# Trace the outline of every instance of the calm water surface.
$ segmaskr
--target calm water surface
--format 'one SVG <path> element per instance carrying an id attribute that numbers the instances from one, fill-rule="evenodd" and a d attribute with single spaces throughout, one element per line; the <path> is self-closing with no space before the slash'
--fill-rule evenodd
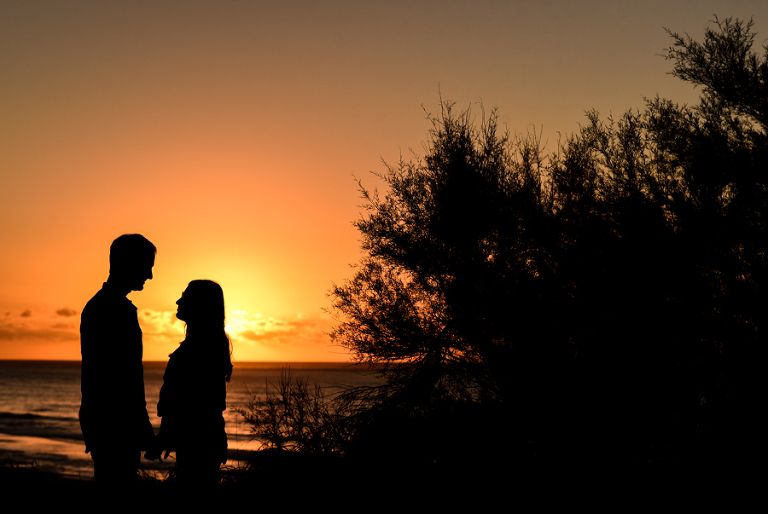
<path id="1" fill-rule="evenodd" d="M 89 456 L 85 454 L 78 419 L 80 400 L 80 361 L 4 361 L 0 360 L 0 458 L 34 461 L 42 468 L 70 476 L 92 478 L 93 470 Z M 281 363 L 236 363 L 227 394 L 228 409 L 224 412 L 230 452 L 229 465 L 238 465 L 239 452 L 258 448 L 258 443 L 250 439 L 248 429 L 234 409 L 243 406 L 254 397 L 264 397 L 268 383 L 276 384 L 285 365 Z M 311 384 L 317 384 L 332 391 L 345 387 L 376 384 L 380 379 L 365 368 L 343 363 L 290 363 L 290 370 L 294 376 L 308 378 Z M 157 433 L 161 420 L 156 415 L 156 407 L 166 362 L 144 362 L 146 400 L 151 421 Z M 151 472 L 161 473 L 173 464 L 173 453 L 171 459 L 162 464 L 143 461 L 144 468 Z"/>

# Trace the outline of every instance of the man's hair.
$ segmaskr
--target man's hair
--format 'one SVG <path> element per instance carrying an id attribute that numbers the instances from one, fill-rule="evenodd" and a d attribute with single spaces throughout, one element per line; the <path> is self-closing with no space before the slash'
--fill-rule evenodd
<path id="1" fill-rule="evenodd" d="M 139 234 L 124 234 L 115 239 L 110 246 L 110 272 L 131 267 L 151 256 L 155 255 L 157 251 L 156 246 L 143 236 Z"/>

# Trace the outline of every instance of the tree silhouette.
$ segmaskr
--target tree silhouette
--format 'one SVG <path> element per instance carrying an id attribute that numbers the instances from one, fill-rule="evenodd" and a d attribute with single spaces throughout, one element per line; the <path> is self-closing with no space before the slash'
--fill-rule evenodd
<path id="1" fill-rule="evenodd" d="M 356 223 L 366 253 L 351 279 L 331 290 L 334 311 L 341 321 L 331 336 L 360 360 L 382 368 L 388 381 L 380 388 L 353 391 L 344 398 L 360 405 L 358 437 L 373 444 L 400 432 L 434 444 L 426 457 L 432 461 L 451 458 L 439 443 L 459 437 L 485 443 L 481 446 L 522 462 L 595 459 L 606 463 L 689 462 L 708 458 L 735 459 L 754 441 L 751 414 L 757 406 L 756 365 L 766 302 L 766 116 L 768 57 L 753 54 L 751 26 L 729 18 L 706 31 L 704 44 L 670 33 L 675 42 L 667 56 L 675 62 L 673 75 L 704 88 L 700 104 L 688 108 L 660 98 L 649 99 L 643 111 L 603 120 L 596 111 L 587 113 L 588 124 L 547 154 L 535 133 L 517 137 L 498 131 L 496 110 L 477 121 L 469 110 L 457 114 L 452 104 L 442 103 L 423 156 L 401 161 L 380 174 L 385 192 L 361 188 L 367 214 Z"/>
<path id="2" fill-rule="evenodd" d="M 406 439 L 434 442 L 436 433 L 445 433 L 448 426 L 464 426 L 456 419 L 434 431 L 435 411 L 455 419 L 457 405 L 467 406 L 480 400 L 499 401 L 505 394 L 508 364 L 516 361 L 506 354 L 512 349 L 511 341 L 521 341 L 521 347 L 537 350 L 543 346 L 532 343 L 540 334 L 547 309 L 535 300 L 541 280 L 538 268 L 550 265 L 542 251 L 541 232 L 528 229 L 534 223 L 548 224 L 542 194 L 541 152 L 535 135 L 514 139 L 498 132 L 495 110 L 475 128 L 470 111 L 455 115 L 451 104 L 445 104 L 439 117 L 430 117 L 434 125 L 426 157 L 408 162 L 402 160 L 381 177 L 389 188 L 383 196 L 360 187 L 367 204 L 368 216 L 357 222 L 367 254 L 350 282 L 333 289 L 334 307 L 346 320 L 332 334 L 337 341 L 353 350 L 360 360 L 384 368 L 388 379 L 386 386 L 366 391 L 373 408 L 365 412 L 391 435 L 402 431 Z M 394 446 L 416 451 L 400 439 Z"/>

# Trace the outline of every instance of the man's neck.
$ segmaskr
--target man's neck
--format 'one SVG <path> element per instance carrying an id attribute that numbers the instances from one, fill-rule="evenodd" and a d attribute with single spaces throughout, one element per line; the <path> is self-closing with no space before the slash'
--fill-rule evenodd
<path id="1" fill-rule="evenodd" d="M 131 288 L 122 280 L 118 277 L 111 275 L 110 274 L 105 284 L 109 288 L 122 296 L 126 296 L 131 292 Z"/>

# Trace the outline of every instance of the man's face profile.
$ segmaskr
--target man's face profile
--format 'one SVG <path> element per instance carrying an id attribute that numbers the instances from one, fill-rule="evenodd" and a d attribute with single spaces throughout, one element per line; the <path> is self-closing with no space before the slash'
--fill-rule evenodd
<path id="1" fill-rule="evenodd" d="M 153 278 L 152 270 L 155 260 L 154 254 L 146 258 L 139 260 L 126 271 L 126 277 L 127 285 L 130 287 L 131 291 L 139 291 L 143 290 L 145 282 Z"/>

